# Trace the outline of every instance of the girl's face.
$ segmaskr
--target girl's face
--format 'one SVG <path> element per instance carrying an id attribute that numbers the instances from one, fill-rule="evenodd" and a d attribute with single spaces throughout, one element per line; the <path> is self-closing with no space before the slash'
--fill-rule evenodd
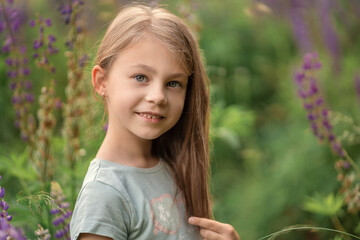
<path id="1" fill-rule="evenodd" d="M 181 66 L 179 61 L 174 54 L 169 51 L 164 44 L 155 38 L 147 36 L 123 50 L 114 61 L 110 70 L 106 76 L 103 91 L 105 94 L 108 110 L 109 118 L 109 131 L 115 131 L 123 136 L 136 136 L 142 139 L 155 139 L 173 127 L 179 119 L 183 110 L 188 80 L 188 76 Z"/>

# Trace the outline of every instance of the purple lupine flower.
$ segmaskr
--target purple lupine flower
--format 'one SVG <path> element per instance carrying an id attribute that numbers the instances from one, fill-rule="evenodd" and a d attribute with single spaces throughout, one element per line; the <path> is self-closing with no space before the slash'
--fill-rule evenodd
<path id="1" fill-rule="evenodd" d="M 62 216 L 55 218 L 53 222 L 52 222 L 54 226 L 57 226 L 55 227 L 59 226 L 59 225 L 64 223 L 64 217 Z"/>
<path id="2" fill-rule="evenodd" d="M 21 96 L 18 95 L 14 95 L 12 98 L 12 103 L 14 104 L 18 104 L 22 103 L 22 99 Z"/>
<path id="3" fill-rule="evenodd" d="M 324 102 L 323 98 L 320 93 L 318 84 L 317 80 L 314 76 L 313 72 L 321 68 L 321 64 L 318 60 L 318 55 L 315 53 L 309 53 L 304 55 L 303 61 L 302 70 L 294 75 L 294 80 L 298 89 L 298 92 L 303 102 L 303 106 L 307 113 L 307 117 L 310 122 L 310 125 L 314 135 L 321 141 L 327 139 L 332 150 L 335 154 L 342 158 L 345 156 L 345 152 L 341 145 L 337 140 L 335 136 L 332 131 L 332 126 L 330 122 L 328 114 L 328 110 L 324 106 Z"/>
<path id="4" fill-rule="evenodd" d="M 11 224 L 7 223 L 5 219 L 0 219 L 0 239 L 5 239 L 23 240 L 27 239 L 23 236 L 23 232 L 20 228 L 19 230 L 15 229 Z"/>
<path id="5" fill-rule="evenodd" d="M 25 96 L 25 100 L 30 103 L 33 103 L 35 99 L 34 94 L 30 93 L 26 93 Z"/>
<path id="6" fill-rule="evenodd" d="M 1 21 L 0 22 L 0 33 L 1 33 L 5 30 L 6 26 L 5 22 Z"/>
<path id="7" fill-rule="evenodd" d="M 70 50 L 72 50 L 74 45 L 73 44 L 72 42 L 68 41 L 65 42 L 66 47 Z"/>
<path id="8" fill-rule="evenodd" d="M 53 225 L 58 228 L 54 236 L 58 239 L 65 238 L 65 239 L 69 239 L 69 220 L 72 214 L 72 211 L 70 211 L 70 205 L 67 201 L 66 203 L 66 198 L 59 184 L 55 182 L 51 182 L 51 195 L 54 199 L 56 204 L 57 204 L 58 208 L 54 209 L 53 209 L 49 212 L 54 216 Z"/>
<path id="9" fill-rule="evenodd" d="M 27 50 L 28 49 L 24 46 L 21 46 L 19 47 L 20 51 L 21 54 L 25 54 Z M 28 63 L 23 63 L 26 64 Z"/>
<path id="10" fill-rule="evenodd" d="M 313 108 L 313 105 L 310 103 L 305 103 L 303 104 L 304 108 L 308 110 Z"/>
<path id="11" fill-rule="evenodd" d="M 5 26 L 8 25 L 13 33 L 16 33 L 26 21 L 26 14 L 25 10 L 13 6 L 13 1 L 7 1 L 5 4 L 4 1 L 1 5 L 2 11 L 6 16 L 7 17 L 3 17 L 4 21 L 1 21 L 0 26 L 1 33 L 5 30 Z M 7 39 L 1 49 L 5 52 L 9 52 L 10 50 L 10 45 L 14 43 L 16 39 L 13 39 L 13 35 L 12 35 L 8 32 L 6 37 Z"/>
<path id="12" fill-rule="evenodd" d="M 52 43 L 56 41 L 56 39 L 54 35 L 49 34 L 48 37 L 49 44 L 50 43 Z"/>
<path id="13" fill-rule="evenodd" d="M 86 54 L 84 54 L 79 60 L 78 62 L 80 67 L 83 67 L 81 68 L 85 67 L 89 58 L 90 57 Z"/>
<path id="14" fill-rule="evenodd" d="M 344 161 L 343 167 L 345 170 L 350 168 L 350 163 L 348 161 Z"/>
<path id="15" fill-rule="evenodd" d="M 33 48 L 35 51 L 34 55 L 33 53 L 33 58 L 38 60 L 36 62 L 38 67 L 44 68 L 46 70 L 53 73 L 55 72 L 55 67 L 50 64 L 49 57 L 51 55 L 58 53 L 58 49 L 54 47 L 53 43 L 56 42 L 56 37 L 52 34 L 45 35 L 45 29 L 51 26 L 51 21 L 49 18 L 44 20 L 42 17 L 39 17 L 31 24 L 35 26 L 39 24 L 39 34 L 38 38 L 35 39 L 33 43 Z"/>
<path id="16" fill-rule="evenodd" d="M 317 98 L 315 103 L 317 106 L 322 105 L 323 101 L 324 102 L 322 98 L 320 96 L 318 99 Z"/>
<path id="17" fill-rule="evenodd" d="M 302 12 L 303 12 L 301 8 L 303 8 L 299 2 L 298 0 L 291 0 L 290 5 L 291 3 L 291 7 L 288 11 L 290 12 L 290 16 L 293 28 L 293 33 L 296 41 L 299 47 L 302 52 L 307 52 L 312 50 L 312 45 L 313 45 L 308 32 L 308 28 L 306 23 Z"/>
<path id="18" fill-rule="evenodd" d="M 64 1 L 59 1 L 59 5 L 58 9 L 63 18 L 66 25 L 69 25 L 71 20 L 71 27 L 76 31 L 71 31 L 71 36 L 68 37 L 69 40 L 65 44 L 69 50 L 73 50 L 75 42 L 77 38 L 76 34 L 77 35 L 83 32 L 83 28 L 79 22 L 79 16 L 81 12 L 81 6 L 84 5 L 84 1 L 78 0 L 70 0 L 72 1 L 68 1 L 65 5 Z"/>
<path id="19" fill-rule="evenodd" d="M 59 7 L 58 8 L 58 9 L 63 17 L 65 24 L 69 24 L 70 22 L 70 20 L 72 12 L 72 6 L 71 4 L 67 4 L 61 3 Z"/>
<path id="20" fill-rule="evenodd" d="M 48 17 L 45 21 L 46 24 L 49 28 L 52 24 L 51 19 L 49 18 Z"/>
<path id="21" fill-rule="evenodd" d="M 67 219 L 71 217 L 72 215 L 72 211 L 68 210 L 64 215 L 65 219 Z"/>
<path id="22" fill-rule="evenodd" d="M 7 72 L 7 76 L 10 78 L 16 78 L 18 75 L 17 71 L 14 71 L 12 70 Z"/>
<path id="23" fill-rule="evenodd" d="M 10 51 L 10 45 L 4 45 L 1 49 L 2 52 L 5 53 L 9 53 Z"/>
<path id="24" fill-rule="evenodd" d="M 31 70 L 28 68 L 23 68 L 22 71 L 22 73 L 24 76 L 28 76 L 30 74 Z"/>
<path id="25" fill-rule="evenodd" d="M 28 80 L 24 82 L 23 83 L 23 87 L 27 90 L 31 90 L 32 88 L 32 82 Z"/>
<path id="26" fill-rule="evenodd" d="M 11 58 L 7 58 L 5 61 L 5 62 L 8 66 L 12 66 L 13 64 L 13 60 Z"/>
<path id="27" fill-rule="evenodd" d="M 61 212 L 60 209 L 52 209 L 51 208 L 50 213 L 53 215 L 57 214 Z"/>
<path id="28" fill-rule="evenodd" d="M 5 202 L 4 198 L 5 194 L 5 188 L 2 188 L 0 184 L 0 235 L 0 239 L 7 239 L 24 240 L 25 238 L 21 229 L 18 230 L 14 228 L 11 224 L 12 216 L 8 214 L 7 210 L 9 209 L 9 205 Z M 0 177 L 0 181 L 2 179 L 1 175 Z"/>
<path id="29" fill-rule="evenodd" d="M 0 208 L 5 211 L 7 211 L 9 207 L 9 206 L 5 200 L 4 202 L 3 198 L 0 202 Z"/>
<path id="30" fill-rule="evenodd" d="M 1 188 L 1 185 L 0 188 L 0 198 L 4 198 L 5 194 L 5 188 Z"/>
<path id="31" fill-rule="evenodd" d="M 334 29 L 333 24 L 331 20 L 331 11 L 334 9 L 339 8 L 339 6 L 335 6 L 335 1 L 317 1 L 318 5 L 317 10 L 318 8 L 318 15 L 320 20 L 323 39 L 325 45 L 332 55 L 334 67 L 335 70 L 339 70 L 340 66 L 340 61 L 338 60 L 342 58 L 340 56 L 340 52 L 339 41 L 337 35 Z"/>
<path id="32" fill-rule="evenodd" d="M 302 84 L 303 81 L 305 77 L 306 76 L 302 73 L 296 73 L 295 76 L 295 81 L 297 85 L 300 84 Z"/>
<path id="33" fill-rule="evenodd" d="M 55 237 L 58 239 L 63 238 L 65 234 L 64 230 L 57 230 L 55 234 Z"/>
<path id="34" fill-rule="evenodd" d="M 83 30 L 83 28 L 79 26 L 77 28 L 77 33 L 81 33 Z"/>
<path id="35" fill-rule="evenodd" d="M 30 20 L 29 24 L 31 28 L 32 27 L 35 27 L 36 23 L 36 21 L 34 20 Z"/>
<path id="36" fill-rule="evenodd" d="M 35 39 L 33 43 L 33 48 L 36 50 L 43 46 L 43 42 L 39 39 Z"/>

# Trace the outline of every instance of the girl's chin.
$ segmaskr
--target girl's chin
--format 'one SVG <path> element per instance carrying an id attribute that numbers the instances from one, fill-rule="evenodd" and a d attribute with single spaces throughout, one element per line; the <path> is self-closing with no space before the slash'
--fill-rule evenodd
<path id="1" fill-rule="evenodd" d="M 141 134 L 137 135 L 138 137 L 145 140 L 150 140 L 148 141 L 153 140 L 154 140 L 161 136 L 163 133 L 159 134 Z"/>

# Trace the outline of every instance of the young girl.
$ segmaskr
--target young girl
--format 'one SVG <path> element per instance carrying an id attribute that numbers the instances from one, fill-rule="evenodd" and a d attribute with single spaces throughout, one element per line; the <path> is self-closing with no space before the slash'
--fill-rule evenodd
<path id="1" fill-rule="evenodd" d="M 71 239 L 199 239 L 240 239 L 233 227 L 209 219 L 212 215 L 208 183 L 209 153 L 208 147 L 209 115 L 209 83 L 201 59 L 197 42 L 182 20 L 162 8 L 153 8 L 141 5 L 132 5 L 123 9 L 110 25 L 99 47 L 96 59 L 96 64 L 92 71 L 92 82 L 95 90 L 103 99 L 108 115 L 108 129 L 104 140 L 95 158 L 90 165 L 77 200 L 70 227 Z"/>

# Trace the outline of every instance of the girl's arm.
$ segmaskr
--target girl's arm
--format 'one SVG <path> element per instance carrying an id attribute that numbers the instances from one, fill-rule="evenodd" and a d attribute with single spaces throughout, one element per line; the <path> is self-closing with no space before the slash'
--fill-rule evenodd
<path id="1" fill-rule="evenodd" d="M 107 237 L 99 235 L 86 233 L 81 233 L 78 238 L 78 240 L 112 240 L 112 238 Z"/>
<path id="2" fill-rule="evenodd" d="M 212 220 L 204 218 L 192 217 L 189 218 L 189 223 L 196 226 L 200 227 L 200 234 L 204 239 L 209 240 L 240 240 L 240 238 L 238 234 L 235 230 L 231 225 L 222 223 Z"/>

